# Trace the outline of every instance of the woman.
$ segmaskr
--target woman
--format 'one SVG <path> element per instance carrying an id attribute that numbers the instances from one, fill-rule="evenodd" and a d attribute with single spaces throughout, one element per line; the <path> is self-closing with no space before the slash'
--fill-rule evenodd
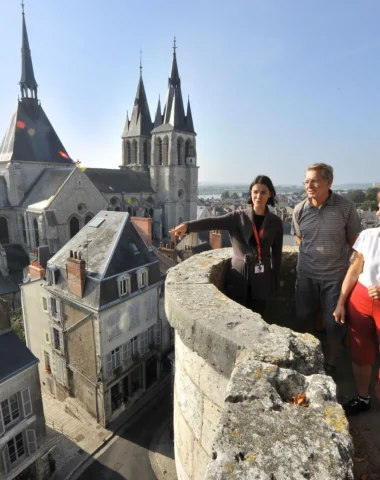
<path id="1" fill-rule="evenodd" d="M 376 343 L 375 334 L 380 342 L 380 228 L 372 228 L 361 232 L 353 247 L 356 254 L 343 282 L 340 296 L 334 314 L 336 322 L 344 324 L 346 315 L 351 339 L 351 350 L 354 376 L 358 395 L 342 406 L 348 416 L 368 410 L 371 406 L 369 391 L 373 364 L 376 358 Z M 376 215 L 380 217 L 380 192 L 378 196 L 379 208 Z"/>
<path id="2" fill-rule="evenodd" d="M 249 207 L 244 210 L 237 210 L 222 216 L 187 222 L 176 227 L 172 230 L 181 240 L 186 233 L 215 230 L 229 230 L 233 252 L 230 271 L 227 279 L 226 292 L 229 297 L 262 315 L 264 314 L 267 299 L 270 294 L 279 288 L 279 281 L 282 251 L 283 233 L 282 221 L 277 215 L 270 213 L 267 204 L 274 206 L 276 192 L 269 177 L 260 174 L 250 185 L 250 197 L 248 201 Z"/>

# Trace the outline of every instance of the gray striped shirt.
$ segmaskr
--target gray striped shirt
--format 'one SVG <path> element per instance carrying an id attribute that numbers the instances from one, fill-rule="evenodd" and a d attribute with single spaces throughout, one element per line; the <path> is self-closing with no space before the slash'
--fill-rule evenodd
<path id="1" fill-rule="evenodd" d="M 295 207 L 293 215 L 292 230 L 294 234 L 303 238 L 300 245 L 297 270 L 299 275 L 315 279 L 338 280 L 343 279 L 349 266 L 350 248 L 347 242 L 347 237 L 360 233 L 361 229 L 360 220 L 354 204 L 350 199 L 331 192 L 329 198 L 321 208 L 314 207 L 307 198 Z"/>

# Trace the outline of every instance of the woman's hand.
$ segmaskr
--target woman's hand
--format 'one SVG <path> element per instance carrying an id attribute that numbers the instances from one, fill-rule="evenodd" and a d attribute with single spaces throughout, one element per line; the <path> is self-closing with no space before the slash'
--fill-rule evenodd
<path id="1" fill-rule="evenodd" d="M 345 308 L 344 303 L 338 303 L 334 312 L 333 313 L 334 318 L 335 316 L 335 320 L 338 324 L 342 324 L 341 325 L 345 323 Z"/>
<path id="2" fill-rule="evenodd" d="M 380 286 L 372 286 L 368 288 L 368 293 L 371 298 L 376 299 L 380 299 Z"/>
<path id="3" fill-rule="evenodd" d="M 183 240 L 182 239 L 185 235 L 187 232 L 187 225 L 182 223 L 178 226 L 174 227 L 173 229 L 168 232 L 170 233 L 174 233 L 176 237 L 177 235 L 179 238 L 179 240 Z"/>

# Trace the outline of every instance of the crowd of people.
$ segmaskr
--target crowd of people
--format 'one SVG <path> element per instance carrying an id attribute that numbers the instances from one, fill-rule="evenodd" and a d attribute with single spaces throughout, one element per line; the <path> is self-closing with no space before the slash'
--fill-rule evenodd
<path id="1" fill-rule="evenodd" d="M 324 163 L 309 165 L 305 173 L 306 198 L 294 208 L 291 231 L 296 235 L 299 251 L 295 292 L 296 303 L 297 331 L 311 333 L 315 331 L 315 320 L 319 312 L 323 314 L 328 346 L 324 366 L 327 374 L 334 375 L 337 359 L 342 341 L 347 332 L 350 336 L 353 369 L 358 395 L 343 405 L 346 414 L 351 415 L 366 411 L 371 407 L 370 388 L 372 369 L 376 359 L 377 336 L 380 342 L 380 227 L 361 231 L 360 219 L 354 204 L 351 200 L 332 191 L 333 167 Z M 266 304 L 271 295 L 279 289 L 283 234 L 281 218 L 269 211 L 268 205 L 274 205 L 276 191 L 270 178 L 261 174 L 251 182 L 249 205 L 245 210 L 237 210 L 221 216 L 186 222 L 174 228 L 173 232 L 181 239 L 186 233 L 214 230 L 229 230 L 233 252 L 230 271 L 226 281 L 226 292 L 229 297 L 265 317 Z M 380 214 L 380 192 L 378 197 Z"/>

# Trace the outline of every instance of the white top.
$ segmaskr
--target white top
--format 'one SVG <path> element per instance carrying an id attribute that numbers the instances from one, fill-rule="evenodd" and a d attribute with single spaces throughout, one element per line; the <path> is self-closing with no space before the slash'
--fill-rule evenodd
<path id="1" fill-rule="evenodd" d="M 354 250 L 360 253 L 364 256 L 364 264 L 363 271 L 360 275 L 358 281 L 367 288 L 376 285 L 380 285 L 380 228 L 370 228 L 372 229 L 367 229 L 361 232 L 353 247 Z"/>

